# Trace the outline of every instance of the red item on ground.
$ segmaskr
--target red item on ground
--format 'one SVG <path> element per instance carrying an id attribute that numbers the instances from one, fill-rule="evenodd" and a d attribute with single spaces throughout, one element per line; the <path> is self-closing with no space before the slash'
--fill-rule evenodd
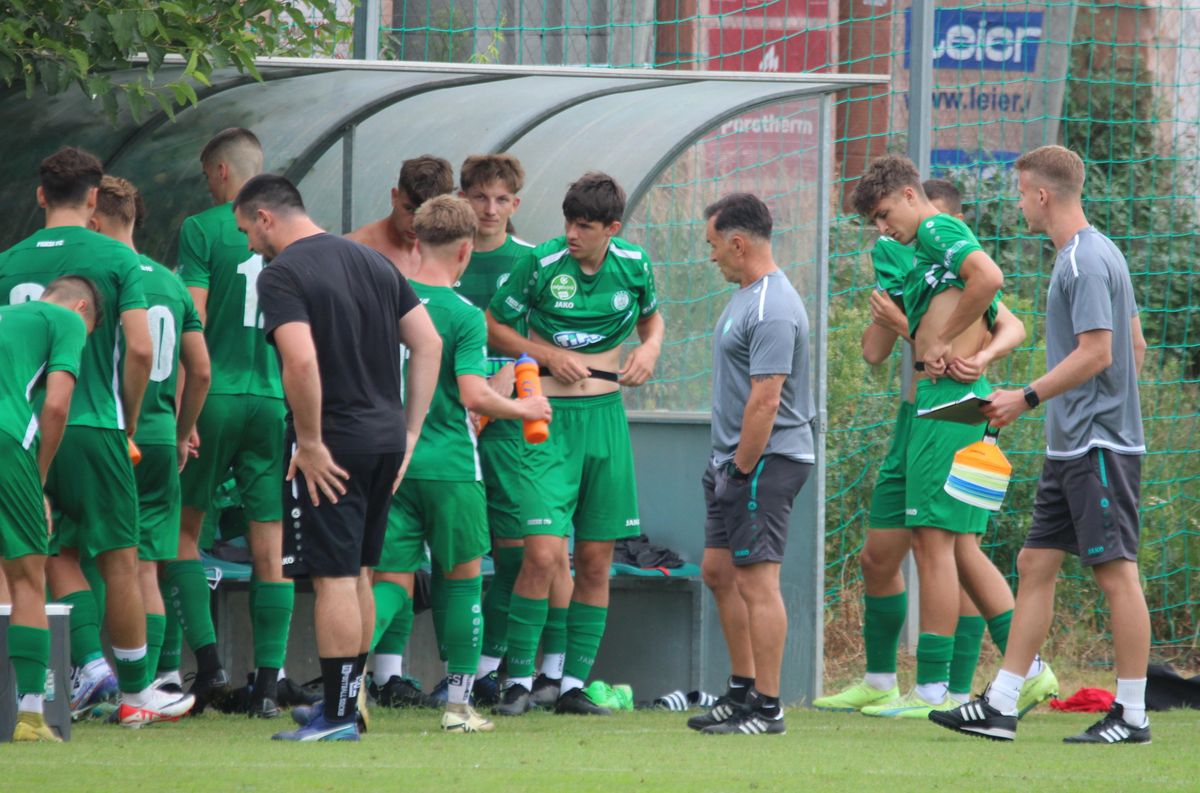
<path id="1" fill-rule="evenodd" d="M 1104 689 L 1094 688 L 1081 688 L 1066 700 L 1054 699 L 1050 700 L 1050 707 L 1055 710 L 1063 712 L 1088 713 L 1094 713 L 1109 712 L 1115 700 L 1115 694 Z"/>

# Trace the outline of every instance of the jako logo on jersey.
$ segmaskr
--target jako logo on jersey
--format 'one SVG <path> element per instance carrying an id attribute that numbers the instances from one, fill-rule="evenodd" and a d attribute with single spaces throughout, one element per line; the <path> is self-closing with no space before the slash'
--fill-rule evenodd
<path id="1" fill-rule="evenodd" d="M 630 294 L 626 291 L 622 290 L 614 293 L 612 300 L 612 306 L 614 310 L 621 311 L 627 308 L 631 301 Z"/>
<path id="2" fill-rule="evenodd" d="M 557 300 L 553 308 L 560 309 L 574 309 L 576 304 L 572 301 Z"/>
<path id="3" fill-rule="evenodd" d="M 575 280 L 571 275 L 557 275 L 551 280 L 550 287 L 550 292 L 556 299 L 562 301 L 569 300 L 577 293 L 577 285 Z"/>
<path id="4" fill-rule="evenodd" d="M 640 519 L 629 519 L 625 521 L 625 527 L 640 527 Z"/>
<path id="5" fill-rule="evenodd" d="M 958 9 L 935 9 L 933 58 L 935 68 L 942 69 L 976 68 L 1010 71 L 1032 72 L 1036 69 L 1038 49 L 1043 31 L 1043 14 L 1034 12 L 1016 12 L 970 11 Z M 912 12 L 906 12 L 906 43 L 911 41 Z M 906 45 L 905 66 L 909 67 L 911 47 Z"/>
<path id="6" fill-rule="evenodd" d="M 558 346 L 569 349 L 584 347 L 593 344 L 598 343 L 606 338 L 604 335 L 579 332 L 559 332 L 554 335 L 554 341 Z"/>

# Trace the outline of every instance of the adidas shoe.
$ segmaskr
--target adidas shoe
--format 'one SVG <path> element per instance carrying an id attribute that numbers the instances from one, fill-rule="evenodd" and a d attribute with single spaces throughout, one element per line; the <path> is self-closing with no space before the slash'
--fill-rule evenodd
<path id="1" fill-rule="evenodd" d="M 1104 718 L 1092 725 L 1080 734 L 1062 739 L 1065 744 L 1114 744 L 1118 743 L 1147 744 L 1151 743 L 1151 734 L 1148 720 L 1143 727 L 1135 727 L 1124 721 L 1123 714 L 1123 706 L 1115 702 Z"/>
<path id="2" fill-rule="evenodd" d="M 19 712 L 17 721 L 14 727 L 12 742 L 62 742 L 62 738 L 57 735 L 54 730 L 47 725 L 42 713 Z"/>
<path id="3" fill-rule="evenodd" d="M 1014 741 L 1018 719 L 1017 715 L 1006 715 L 989 704 L 985 695 L 949 710 L 933 710 L 928 715 L 929 720 L 939 725 L 963 734 L 972 735 L 998 741 Z"/>
<path id="4" fill-rule="evenodd" d="M 704 734 L 745 734 L 749 735 L 770 734 L 786 734 L 786 728 L 782 708 L 776 717 L 772 718 L 765 715 L 758 709 L 741 709 L 729 718 L 721 722 L 704 727 L 700 732 Z"/>
<path id="5" fill-rule="evenodd" d="M 838 693 L 813 700 L 812 707 L 818 710 L 830 712 L 857 712 L 868 706 L 875 706 L 887 704 L 900 699 L 900 690 L 895 686 L 887 690 L 876 689 L 864 682 L 860 682 Z"/>
<path id="6" fill-rule="evenodd" d="M 691 729 L 701 731 L 708 727 L 722 723 L 729 720 L 742 711 L 746 709 L 744 704 L 736 702 L 725 695 L 718 698 L 708 712 L 689 718 L 686 725 Z"/>
<path id="7" fill-rule="evenodd" d="M 307 724 L 293 731 L 276 733 L 271 740 L 302 742 L 331 741 L 360 741 L 360 736 L 355 722 L 331 723 L 326 721 L 322 712 L 310 720 Z"/>
<path id="8" fill-rule="evenodd" d="M 947 711 L 956 707 L 957 703 L 947 695 L 941 703 L 932 703 L 924 699 L 915 688 L 906 695 L 900 698 L 889 702 L 863 707 L 860 712 L 867 716 L 886 718 L 900 718 L 923 719 L 928 718 L 931 711 Z"/>
<path id="9" fill-rule="evenodd" d="M 579 688 L 575 688 L 559 696 L 555 704 L 554 713 L 562 715 L 589 715 L 604 716 L 611 715 L 611 710 L 595 703 L 589 698 L 584 690 Z"/>
<path id="10" fill-rule="evenodd" d="M 553 708 L 561 693 L 561 679 L 553 679 L 543 674 L 539 674 L 535 679 L 530 694 L 531 706 L 541 708 L 549 709 Z"/>
<path id="11" fill-rule="evenodd" d="M 408 707 L 433 708 L 441 706 L 421 690 L 419 683 L 412 678 L 396 676 L 391 676 L 383 686 L 377 686 L 373 681 L 370 687 L 370 693 L 379 706 L 390 708 L 404 708 Z"/>
<path id="12" fill-rule="evenodd" d="M 470 705 L 450 705 L 443 713 L 441 719 L 441 729 L 446 732 L 459 733 L 489 732 L 494 730 L 494 723 L 477 713 Z"/>
<path id="13" fill-rule="evenodd" d="M 140 705 L 132 705 L 122 699 L 117 712 L 117 719 L 122 726 L 139 728 L 147 724 L 162 721 L 176 721 L 190 711 L 195 703 L 195 698 L 190 694 L 180 696 L 151 688 L 146 691 L 146 702 Z"/>
<path id="14" fill-rule="evenodd" d="M 473 685 L 471 694 L 472 704 L 478 707 L 492 707 L 500 702 L 500 686 L 499 675 L 495 670 L 481 677 L 477 677 Z M 535 682 L 534 691 L 538 688 Z"/>
<path id="15" fill-rule="evenodd" d="M 1043 668 L 1038 674 L 1025 680 L 1021 688 L 1017 703 L 1018 719 L 1022 718 L 1025 714 L 1042 702 L 1058 696 L 1059 690 L 1058 680 L 1048 664 L 1043 663 Z"/>
<path id="16" fill-rule="evenodd" d="M 493 710 L 495 714 L 506 716 L 518 716 L 523 715 L 531 709 L 530 691 L 520 684 L 510 684 L 502 690 L 500 703 Z"/>

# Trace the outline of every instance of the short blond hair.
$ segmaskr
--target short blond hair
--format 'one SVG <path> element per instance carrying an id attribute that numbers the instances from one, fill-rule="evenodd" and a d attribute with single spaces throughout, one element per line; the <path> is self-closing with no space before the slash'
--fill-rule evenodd
<path id="1" fill-rule="evenodd" d="M 429 199 L 420 206 L 414 217 L 414 230 L 418 239 L 422 244 L 430 246 L 439 246 L 474 238 L 477 228 L 476 214 L 470 204 L 464 199 L 449 195 L 440 195 Z"/>
<path id="2" fill-rule="evenodd" d="M 96 212 L 119 223 L 123 226 L 134 225 L 140 228 L 145 214 L 145 207 L 139 192 L 135 186 L 126 179 L 106 174 L 101 180 L 97 198 Z"/>
<path id="3" fill-rule="evenodd" d="M 1035 174 L 1048 182 L 1052 190 L 1063 195 L 1077 197 L 1081 195 L 1085 177 L 1084 163 L 1078 154 L 1060 145 L 1046 145 L 1023 154 L 1016 160 L 1014 167 L 1017 171 L 1028 172 Z"/>

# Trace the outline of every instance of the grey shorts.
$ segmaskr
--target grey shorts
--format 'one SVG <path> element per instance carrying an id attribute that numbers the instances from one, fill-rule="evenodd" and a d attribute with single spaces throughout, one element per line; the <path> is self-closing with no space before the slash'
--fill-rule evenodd
<path id="1" fill-rule="evenodd" d="M 1081 564 L 1091 566 L 1118 559 L 1137 561 L 1140 533 L 1138 509 L 1140 492 L 1141 456 L 1120 454 L 1096 447 L 1080 457 L 1066 460 L 1046 458 L 1038 484 L 1031 527 L 1024 547 L 1062 550 L 1079 556 Z"/>
<path id="2" fill-rule="evenodd" d="M 710 460 L 702 479 L 707 509 L 705 528 L 705 548 L 729 548 L 734 566 L 741 566 L 764 562 L 782 562 L 786 543 L 790 513 L 795 499 L 810 474 L 813 465 L 777 455 L 766 455 L 747 479 L 730 478 L 723 470 L 717 470 Z"/>

